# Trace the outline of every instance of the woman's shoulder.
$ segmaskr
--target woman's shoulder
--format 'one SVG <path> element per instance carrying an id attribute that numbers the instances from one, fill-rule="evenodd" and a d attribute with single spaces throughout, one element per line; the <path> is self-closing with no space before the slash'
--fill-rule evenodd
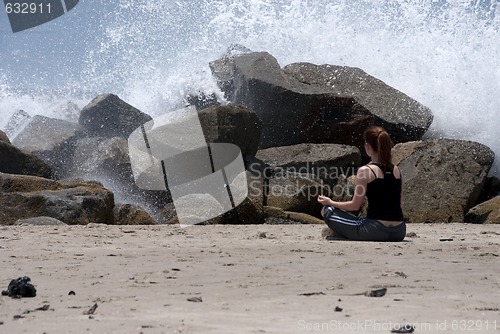
<path id="1" fill-rule="evenodd" d="M 395 176 L 394 177 L 398 179 L 401 178 L 401 172 L 398 166 L 394 165 L 390 165 L 388 166 L 378 163 L 371 162 L 359 168 L 362 169 L 362 167 L 365 172 L 368 171 L 376 177 L 379 178 L 383 178 L 384 173 L 391 173 Z"/>
<path id="2" fill-rule="evenodd" d="M 378 171 L 383 169 L 381 164 L 371 162 L 367 164 L 361 167 L 361 168 L 359 169 L 364 168 L 365 171 L 369 171 L 372 173 L 377 174 Z"/>
<path id="3" fill-rule="evenodd" d="M 369 165 L 369 164 L 366 165 L 364 165 L 358 168 L 357 172 L 359 175 L 360 171 L 361 173 L 365 173 L 374 169 L 371 169 L 374 167 L 370 166 Z"/>
<path id="4" fill-rule="evenodd" d="M 393 173 L 395 177 L 395 178 L 400 179 L 402 176 L 401 171 L 397 165 L 394 165 L 393 168 Z"/>
<path id="5" fill-rule="evenodd" d="M 366 165 L 364 165 L 358 168 L 357 175 L 356 177 L 365 179 L 369 181 L 372 179 L 376 178 L 377 173 L 376 170 L 373 169 L 373 166 L 371 166 L 368 164 Z"/>

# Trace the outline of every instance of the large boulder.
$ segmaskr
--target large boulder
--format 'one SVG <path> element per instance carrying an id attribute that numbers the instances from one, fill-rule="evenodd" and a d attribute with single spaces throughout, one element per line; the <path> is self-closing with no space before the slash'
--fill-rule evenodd
<path id="1" fill-rule="evenodd" d="M 81 137 L 75 139 L 73 143 L 73 153 L 71 157 L 72 162 L 68 169 L 68 175 L 72 177 L 78 177 L 87 178 L 95 176 L 91 173 L 95 170 L 99 170 L 99 166 L 90 166 L 90 163 L 86 162 L 90 159 L 96 162 L 98 153 L 97 152 L 101 151 L 99 148 L 100 145 L 107 142 L 107 139 L 102 137 Z"/>
<path id="2" fill-rule="evenodd" d="M 329 184 L 318 176 L 317 170 L 308 168 L 307 164 L 301 162 L 298 168 L 288 168 L 270 165 L 257 158 L 246 160 L 248 191 L 248 195 L 254 203 L 260 203 L 260 211 L 266 206 L 275 207 L 286 211 L 303 213 L 318 217 L 322 206 L 317 201 L 317 196 L 320 194 L 340 199 L 347 190 L 343 187 Z M 345 179 L 345 176 L 339 174 L 339 179 Z M 334 172 L 327 177 L 333 177 Z M 314 171 L 308 174 L 307 170 Z M 348 172 L 346 167 L 343 171 Z M 272 163 L 273 159 L 268 160 Z"/>
<path id="3" fill-rule="evenodd" d="M 165 191 L 161 192 L 144 191 L 136 186 L 131 167 L 126 137 L 133 130 L 151 118 L 121 100 L 115 95 L 110 94 L 96 97 L 83 111 L 80 119 L 82 125 L 62 120 L 39 116 L 35 116 L 31 121 L 15 139 L 15 143 L 25 150 L 39 157 L 50 165 L 53 171 L 52 176 L 56 179 L 76 177 L 99 181 L 114 192 L 120 201 L 130 201 L 147 205 L 153 203 L 162 208 L 169 199 Z M 77 105 L 68 104 L 68 108 L 76 111 Z M 116 138 L 113 134 L 119 134 Z M 101 136 L 95 134 L 100 132 Z"/>
<path id="4" fill-rule="evenodd" d="M 4 142 L 10 144 L 11 144 L 10 140 L 8 136 L 4 131 L 0 130 L 0 142 Z"/>
<path id="5" fill-rule="evenodd" d="M 497 196 L 485 202 L 479 204 L 470 209 L 468 213 L 465 216 L 465 223 L 484 224 L 500 224 L 500 196 Z"/>
<path id="6" fill-rule="evenodd" d="M 255 155 L 259 145 L 262 127 L 262 122 L 253 111 L 245 107 L 230 104 L 222 106 L 214 106 L 200 110 L 198 115 L 205 138 L 208 143 L 231 143 L 237 145 L 240 149 L 243 155 Z"/>
<path id="7" fill-rule="evenodd" d="M 206 221 L 204 224 L 250 224 L 248 225 L 257 224 L 262 224 L 264 221 L 264 213 L 250 198 L 246 198 L 243 202 L 230 211 L 225 212 L 221 215 L 212 219 Z"/>
<path id="8" fill-rule="evenodd" d="M 250 224 L 260 224 L 264 222 L 264 213 L 251 199 L 247 198 L 240 204 L 230 211 L 222 212 L 219 202 L 207 200 L 207 194 L 193 194 L 185 202 L 183 198 L 175 205 L 182 206 L 193 209 L 191 213 L 186 213 L 179 222 L 179 217 L 174 209 L 173 203 L 169 203 L 164 213 L 165 224 L 179 224 L 180 221 L 183 227 L 200 224 L 201 225 L 220 225 L 229 224 L 233 225 Z M 197 202 L 203 201 L 204 204 L 209 203 L 208 209 L 202 210 L 193 204 L 193 200 Z M 200 198 L 201 195 L 205 198 Z"/>
<path id="9" fill-rule="evenodd" d="M 14 138 L 22 129 L 29 121 L 31 119 L 31 115 L 25 111 L 23 110 L 16 110 L 11 116 L 7 122 L 5 129 L 6 134 L 11 138 Z"/>
<path id="10" fill-rule="evenodd" d="M 12 225 L 19 219 L 43 216 L 54 218 L 70 225 L 97 223 L 114 224 L 114 219 L 113 213 L 114 201 L 113 193 L 95 182 L 86 182 L 78 180 L 57 181 L 31 176 L 24 176 L 0 173 L 0 202 L 2 206 L 0 213 L 0 225 Z"/>
<path id="11" fill-rule="evenodd" d="M 356 169 L 361 163 L 361 155 L 359 149 L 353 146 L 342 145 L 338 144 L 313 144 L 307 143 L 302 144 L 264 149 L 258 151 L 256 157 L 264 162 L 273 168 L 275 173 L 279 171 L 302 173 L 310 174 L 318 178 L 325 184 L 331 187 L 335 184 L 341 175 L 349 176 L 355 173 Z"/>
<path id="12" fill-rule="evenodd" d="M 214 106 L 217 106 L 221 104 L 216 94 L 215 93 L 207 94 L 206 94 L 202 92 L 198 92 L 200 93 L 193 94 L 189 94 L 186 96 L 186 100 L 187 104 L 193 106 L 198 110 L 200 110 Z"/>
<path id="13" fill-rule="evenodd" d="M 143 124 L 152 120 L 150 116 L 144 113 L 122 100 L 117 96 L 113 94 L 107 94 L 98 96 L 92 100 L 89 104 L 82 109 L 79 118 L 79 123 L 82 127 L 89 137 L 103 137 L 107 138 L 118 137 L 127 138 L 135 130 Z"/>
<path id="14" fill-rule="evenodd" d="M 91 157 L 96 158 L 95 150 L 104 140 L 116 137 L 126 139 L 131 132 L 146 122 L 150 121 L 151 117 L 143 113 L 112 94 L 98 96 L 81 111 L 79 120 L 80 124 L 36 115 L 14 140 L 14 144 L 22 149 L 39 157 L 52 166 L 54 177 L 60 179 L 75 176 L 79 176 L 86 173 L 86 167 L 82 164 Z M 73 116 L 79 108 L 72 103 L 68 103 L 67 108 Z M 91 169 L 97 169 L 101 166 L 90 166 Z"/>
<path id="15" fill-rule="evenodd" d="M 115 205 L 113 211 L 115 219 L 117 225 L 157 225 L 156 221 L 142 208 L 136 205 L 130 204 L 120 204 Z"/>
<path id="16" fill-rule="evenodd" d="M 237 178 L 231 183 L 230 188 L 233 194 L 237 198 L 242 197 L 241 191 L 247 191 L 247 195 L 243 202 L 238 205 L 234 208 L 226 212 L 215 198 L 208 194 L 191 194 L 179 199 L 175 203 L 168 203 L 161 212 L 163 221 L 167 224 L 179 224 L 179 218 L 176 208 L 185 215 L 181 219 L 183 226 L 194 224 L 258 224 L 264 222 L 264 213 L 263 208 L 264 196 L 263 179 L 258 175 L 254 175 L 246 170 L 245 175 L 247 183 L 247 189 L 241 186 Z M 203 206 L 199 205 L 203 202 Z"/>
<path id="17" fill-rule="evenodd" d="M 194 108 L 184 108 L 171 113 L 157 117 L 154 121 L 145 124 L 143 133 L 140 128 L 132 134 L 128 140 L 130 155 L 130 159 L 136 183 L 140 188 L 158 191 L 165 190 L 167 186 L 174 199 L 190 194 L 200 194 L 194 200 L 202 201 L 207 191 L 204 185 L 214 190 L 228 182 L 233 182 L 234 177 L 244 171 L 243 156 L 253 155 L 256 151 L 259 138 L 260 121 L 251 110 L 234 105 L 227 106 L 215 106 L 197 112 Z M 192 221 L 205 220 L 205 216 L 199 216 L 188 214 L 194 217 Z M 215 181 L 221 174 L 221 170 L 225 171 L 225 180 Z M 207 198 L 207 207 L 213 201 Z M 177 210 L 179 215 L 183 215 L 182 210 Z M 207 184 L 216 181 L 217 185 Z"/>
<path id="18" fill-rule="evenodd" d="M 58 105 L 53 112 L 53 114 L 58 115 L 60 115 L 61 118 L 70 122 L 78 123 L 80 113 L 81 109 L 77 104 L 71 101 L 67 101 Z"/>
<path id="19" fill-rule="evenodd" d="M 115 197 L 118 201 L 140 203 L 152 208 L 162 208 L 166 203 L 171 201 L 168 191 L 142 189 L 136 185 L 132 170 L 127 140 L 119 137 L 108 138 L 96 137 L 91 138 L 80 138 L 75 142 L 75 146 L 73 160 L 73 167 L 71 171 L 71 176 L 94 180 L 98 180 L 107 188 L 113 190 Z"/>
<path id="20" fill-rule="evenodd" d="M 93 177 L 105 176 L 120 180 L 132 177 L 127 140 L 119 137 L 112 138 L 84 138 L 78 141 L 75 145 L 76 148 L 74 157 L 75 165 L 74 176 L 94 178 Z"/>
<path id="21" fill-rule="evenodd" d="M 14 139 L 13 144 L 25 151 L 37 156 L 51 166 L 55 178 L 63 178 L 67 175 L 67 171 L 72 164 L 72 143 L 74 138 L 78 133 L 80 128 L 78 124 L 62 120 L 36 115 L 30 121 Z"/>
<path id="22" fill-rule="evenodd" d="M 356 112 L 356 105 L 362 106 L 373 118 L 374 124 L 382 126 L 390 133 L 392 138 L 396 143 L 417 140 L 421 138 L 432 123 L 433 117 L 430 109 L 403 93 L 389 86 L 382 81 L 357 68 L 331 65 L 318 65 L 307 63 L 296 63 L 285 66 L 283 71 L 300 82 L 314 86 L 321 90 L 343 96 L 349 96 L 353 98 L 354 103 L 350 111 L 349 106 L 341 105 L 335 106 L 325 105 L 323 109 L 334 108 L 325 114 L 325 110 L 318 110 L 316 115 L 324 117 L 333 116 L 335 120 L 322 126 L 312 123 L 309 129 L 311 134 L 328 132 L 336 129 L 338 121 L 345 117 Z M 358 132 L 362 134 L 364 129 Z"/>
<path id="23" fill-rule="evenodd" d="M 448 223 L 455 222 L 463 222 L 465 214 L 476 202 L 480 194 L 494 159 L 494 153 L 486 146 L 475 142 L 459 140 L 443 139 L 433 139 L 424 141 L 404 143 L 396 145 L 393 149 L 394 153 L 393 162 L 399 165 L 402 172 L 404 185 L 403 210 L 405 216 L 411 223 L 440 222 Z"/>
<path id="24" fill-rule="evenodd" d="M 321 66 L 305 63 L 291 64 L 282 69 L 275 58 L 266 52 L 254 52 L 220 59 L 210 63 L 211 70 L 229 101 L 246 106 L 255 111 L 264 124 L 260 146 L 264 148 L 309 142 L 324 143 L 335 143 L 362 146 L 362 132 L 371 124 L 381 124 L 391 131 L 395 142 L 401 142 L 420 139 L 432 122 L 433 117 L 430 110 L 416 101 L 379 80 L 356 68 L 328 65 Z"/>
<path id="25" fill-rule="evenodd" d="M 56 147 L 60 146 L 75 134 L 80 128 L 78 124 L 58 119 L 46 117 L 39 115 L 35 115 L 30 121 L 16 137 L 13 141 L 13 144 L 26 151 L 33 153 L 37 152 L 43 155 L 44 152 L 52 152 Z"/>
<path id="26" fill-rule="evenodd" d="M 50 178 L 52 174 L 51 168 L 43 161 L 39 158 L 33 155 L 25 153 L 14 146 L 4 141 L 0 141 L 0 172 L 13 174 L 30 175 L 42 177 L 46 178 Z"/>
<path id="27" fill-rule="evenodd" d="M 499 178 L 495 176 L 490 176 L 492 177 L 488 177 L 482 190 L 482 192 L 478 200 L 478 204 L 489 200 L 497 196 L 500 196 L 500 180 Z"/>
<path id="28" fill-rule="evenodd" d="M 22 219 L 18 219 L 14 224 L 15 225 L 26 225 L 45 226 L 61 226 L 68 225 L 63 222 L 57 219 L 50 217 L 46 217 L 40 216 L 42 217 L 35 217 Z"/>
<path id="29" fill-rule="evenodd" d="M 203 223 L 221 215 L 225 211 L 217 199 L 210 194 L 203 194 L 199 193 L 197 194 L 189 194 L 174 200 L 175 207 L 177 214 L 177 218 L 183 227 Z"/>
<path id="30" fill-rule="evenodd" d="M 331 196 L 330 189 L 323 184 L 318 178 L 312 175 L 301 173 L 285 172 L 281 172 L 272 176 L 269 180 L 269 184 L 264 195 L 266 199 L 265 205 L 279 208 L 285 211 L 289 211 L 305 213 L 314 216 L 318 216 L 322 207 L 317 201 L 318 195 L 322 194 L 327 196 Z"/>
<path id="31" fill-rule="evenodd" d="M 316 224 L 321 225 L 325 224 L 324 220 L 304 213 L 288 211 L 285 211 L 279 208 L 270 206 L 264 207 L 266 223 L 271 223 L 275 224 L 279 222 L 283 222 L 287 224 L 291 223 L 310 224 Z"/>

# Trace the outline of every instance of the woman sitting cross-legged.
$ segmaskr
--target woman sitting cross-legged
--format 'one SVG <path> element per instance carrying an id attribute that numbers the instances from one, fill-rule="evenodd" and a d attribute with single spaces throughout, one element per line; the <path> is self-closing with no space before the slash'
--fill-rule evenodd
<path id="1" fill-rule="evenodd" d="M 322 214 L 327 225 L 333 230 L 347 239 L 369 241 L 402 241 L 406 234 L 406 225 L 403 219 L 403 213 L 401 208 L 402 192 L 402 176 L 398 167 L 392 164 L 391 151 L 393 144 L 388 133 L 383 128 L 374 126 L 369 128 L 364 132 L 365 147 L 366 153 L 371 157 L 371 162 L 357 170 L 355 190 L 354 195 L 350 201 L 342 202 L 336 202 L 325 196 L 320 195 L 317 201 L 323 205 Z M 368 211 L 366 217 L 358 217 L 346 211 L 359 211 L 366 195 L 368 199 Z"/>

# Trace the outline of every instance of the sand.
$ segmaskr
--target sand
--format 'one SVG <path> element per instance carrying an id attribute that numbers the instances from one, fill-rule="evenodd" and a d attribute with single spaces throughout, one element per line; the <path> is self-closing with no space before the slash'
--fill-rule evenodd
<path id="1" fill-rule="evenodd" d="M 449 332 L 500 333 L 500 225 L 409 225 L 408 232 L 413 236 L 400 243 L 357 242 L 321 239 L 321 225 L 200 226 L 185 228 L 170 226 L 110 226 L 93 224 L 88 226 L 30 226 L 0 227 L 0 247 L 1 261 L 0 288 L 5 291 L 11 279 L 26 275 L 30 277 L 37 290 L 37 297 L 16 299 L 5 296 L 0 297 L 0 333 L 328 333 L 388 333 L 407 324 L 414 326 L 414 333 L 442 333 Z M 381 297 L 369 297 L 362 293 L 387 287 L 387 293 Z"/>

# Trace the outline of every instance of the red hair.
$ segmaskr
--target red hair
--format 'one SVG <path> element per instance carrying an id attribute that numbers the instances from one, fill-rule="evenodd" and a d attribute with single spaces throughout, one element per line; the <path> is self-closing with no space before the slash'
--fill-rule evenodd
<path id="1" fill-rule="evenodd" d="M 366 143 L 370 145 L 374 151 L 378 153 L 381 164 L 385 166 L 392 166 L 392 159 L 391 152 L 393 145 L 393 143 L 387 131 L 383 128 L 379 126 L 371 126 L 364 132 L 363 137 Z"/>

